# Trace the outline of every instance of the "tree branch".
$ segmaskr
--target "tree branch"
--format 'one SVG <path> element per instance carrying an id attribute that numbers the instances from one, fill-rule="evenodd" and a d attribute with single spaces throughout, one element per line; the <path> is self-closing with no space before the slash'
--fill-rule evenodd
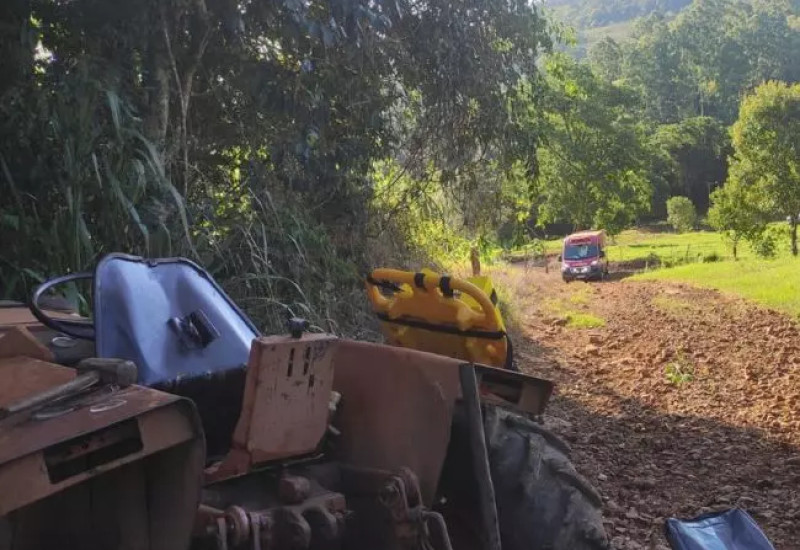
<path id="1" fill-rule="evenodd" d="M 174 54 L 170 37 L 165 10 L 162 3 L 160 9 L 162 30 L 166 47 L 177 88 L 180 108 L 180 114 L 179 143 L 182 154 L 183 174 L 183 194 L 185 198 L 188 194 L 190 165 L 189 164 L 188 130 L 187 126 L 188 114 L 194 78 L 199 67 L 204 53 L 208 44 L 211 28 L 209 16 L 205 0 L 195 0 L 195 23 L 191 33 L 192 37 L 190 49 L 187 53 L 188 61 L 182 78 Z"/>

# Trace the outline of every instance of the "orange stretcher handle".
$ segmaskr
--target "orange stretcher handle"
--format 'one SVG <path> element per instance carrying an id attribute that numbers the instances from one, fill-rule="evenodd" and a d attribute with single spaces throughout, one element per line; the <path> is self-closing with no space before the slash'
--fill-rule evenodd
<path id="1" fill-rule="evenodd" d="M 380 268 L 374 270 L 367 281 L 369 298 L 377 307 L 384 311 L 388 311 L 396 299 L 395 297 L 388 298 L 381 294 L 377 283 L 383 281 L 400 285 L 407 285 L 413 288 L 417 288 L 421 285 L 427 291 L 438 291 L 445 295 L 442 282 L 443 278 L 452 290 L 456 290 L 473 298 L 480 306 L 482 311 L 478 313 L 470 309 L 474 315 L 472 324 L 483 324 L 486 330 L 493 331 L 500 331 L 501 329 L 497 321 L 494 306 L 489 298 L 479 287 L 465 280 L 431 273 L 418 273 L 393 269 Z"/>

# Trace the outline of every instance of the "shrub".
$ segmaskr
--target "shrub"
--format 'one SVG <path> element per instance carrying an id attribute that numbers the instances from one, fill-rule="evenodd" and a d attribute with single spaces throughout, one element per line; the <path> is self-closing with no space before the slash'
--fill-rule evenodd
<path id="1" fill-rule="evenodd" d="M 770 225 L 766 229 L 751 236 L 749 242 L 751 248 L 755 254 L 762 258 L 769 259 L 775 258 L 779 251 L 779 244 L 788 240 L 789 230 L 788 225 Z"/>
<path id="2" fill-rule="evenodd" d="M 666 381 L 675 386 L 679 386 L 693 381 L 695 376 L 695 370 L 693 365 L 680 353 L 675 360 L 667 364 L 664 369 Z"/>
<path id="3" fill-rule="evenodd" d="M 681 233 L 689 231 L 693 229 L 697 220 L 697 216 L 695 208 L 693 204 L 687 197 L 681 196 L 676 196 L 669 199 L 666 204 L 668 216 L 667 220 L 677 232 Z"/>
<path id="4" fill-rule="evenodd" d="M 761 258 L 770 259 L 775 257 L 777 252 L 774 234 L 768 232 L 764 232 L 750 240 L 750 246 L 754 253 Z"/>
<path id="5" fill-rule="evenodd" d="M 660 267 L 663 263 L 662 258 L 653 252 L 650 252 L 645 259 L 645 266 L 648 268 L 656 268 Z"/>

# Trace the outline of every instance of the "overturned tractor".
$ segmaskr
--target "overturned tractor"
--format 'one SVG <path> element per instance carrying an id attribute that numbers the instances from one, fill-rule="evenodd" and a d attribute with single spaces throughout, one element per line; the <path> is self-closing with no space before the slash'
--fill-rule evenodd
<path id="1" fill-rule="evenodd" d="M 37 289 L 30 310 L 11 305 L 0 312 L 0 548 L 262 549 L 394 549 L 579 550 L 607 548 L 598 495 L 573 469 L 566 444 L 536 423 L 551 396 L 552 383 L 508 370 L 417 349 L 352 341 L 310 331 L 300 319 L 291 320 L 288 335 L 264 337 L 205 272 L 186 259 L 151 260 L 112 254 L 101 261 L 95 272 L 55 280 Z M 46 310 L 40 305 L 49 288 L 79 277 L 93 278 L 93 319 Z M 456 289 L 442 294 L 440 279 L 416 281 L 443 300 L 465 301 L 457 281 L 445 281 Z M 481 338 L 480 330 L 456 326 L 447 336 Z M 386 299 L 404 290 L 402 281 L 381 294 Z M 490 352 L 505 363 L 508 349 L 498 346 Z"/>

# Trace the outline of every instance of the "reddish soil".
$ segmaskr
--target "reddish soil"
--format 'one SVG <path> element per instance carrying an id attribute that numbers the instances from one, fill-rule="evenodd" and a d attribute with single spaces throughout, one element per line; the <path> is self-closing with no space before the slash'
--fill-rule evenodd
<path id="1" fill-rule="evenodd" d="M 519 365 L 528 373 L 554 380 L 558 386 L 547 420 L 571 444 L 576 467 L 603 493 L 608 532 L 617 550 L 668 549 L 663 532 L 666 517 L 690 518 L 705 512 L 739 506 L 751 513 L 778 550 L 800 550 L 800 325 L 785 316 L 718 293 L 682 285 L 627 281 L 564 284 L 556 273 L 518 267 L 496 277 L 512 288 L 522 332 L 517 343 Z M 593 329 L 570 328 L 564 324 L 565 310 L 591 313 L 606 320 L 605 327 Z"/>

